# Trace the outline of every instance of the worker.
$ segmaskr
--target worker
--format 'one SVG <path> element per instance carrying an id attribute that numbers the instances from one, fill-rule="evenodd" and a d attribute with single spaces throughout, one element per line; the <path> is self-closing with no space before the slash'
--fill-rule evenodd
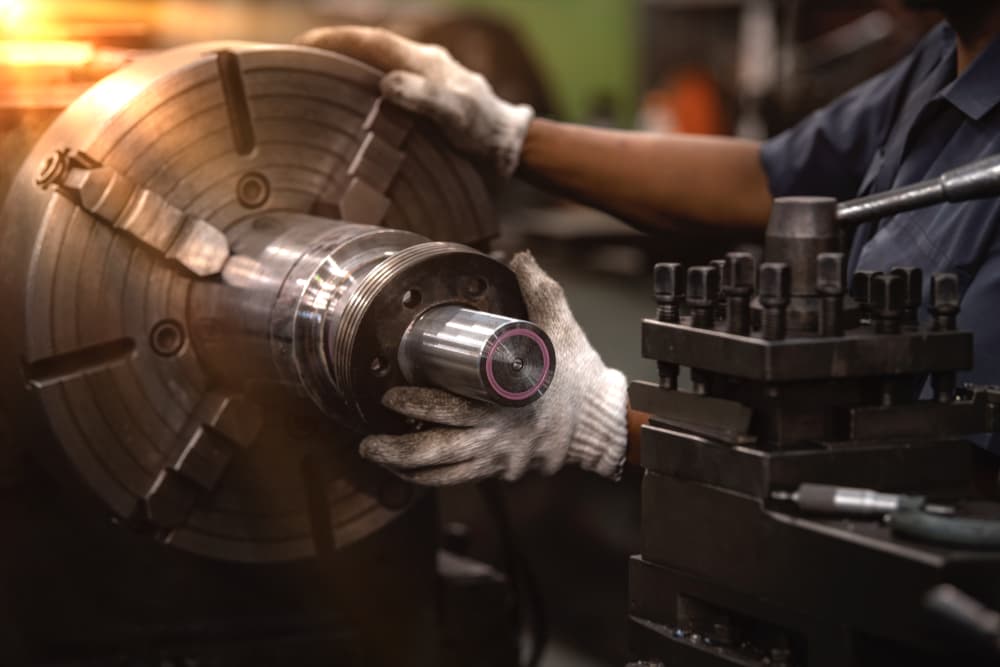
<path id="1" fill-rule="evenodd" d="M 659 135 L 585 127 L 536 118 L 531 107 L 502 101 L 482 76 L 463 67 L 440 47 L 415 43 L 382 29 L 354 27 L 321 28 L 303 35 L 301 43 L 336 50 L 385 70 L 380 88 L 387 99 L 436 121 L 456 148 L 492 163 L 501 174 L 518 176 L 647 228 L 668 232 L 682 220 L 713 227 L 765 229 L 773 196 L 820 195 L 846 199 L 913 183 L 1000 151 L 1000 0 L 908 0 L 912 9 L 939 9 L 948 19 L 931 30 L 907 58 L 764 143 L 736 138 Z M 552 473 L 569 463 L 614 479 L 620 475 L 630 440 L 634 443 L 637 419 L 628 412 L 625 376 L 606 367 L 572 316 L 560 286 L 542 271 L 530 254 L 521 253 L 512 260 L 531 318 L 551 335 L 560 364 L 547 395 L 528 408 L 506 408 L 470 401 L 436 389 L 405 387 L 390 390 L 383 399 L 387 407 L 426 424 L 426 428 L 406 435 L 373 435 L 362 441 L 361 454 L 420 484 L 446 485 L 496 476 L 513 481 L 529 470 Z M 976 368 L 962 380 L 1000 385 L 1000 318 L 994 312 L 1000 291 L 1000 201 L 993 199 L 918 210 L 859 227 L 849 253 L 849 271 L 909 265 L 922 268 L 925 276 L 944 270 L 959 274 L 963 294 L 960 327 L 974 332 Z"/>

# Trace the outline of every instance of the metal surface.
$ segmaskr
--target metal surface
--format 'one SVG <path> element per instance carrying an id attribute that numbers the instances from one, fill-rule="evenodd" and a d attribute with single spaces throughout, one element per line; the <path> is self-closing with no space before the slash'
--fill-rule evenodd
<path id="1" fill-rule="evenodd" d="M 433 128 L 380 102 L 377 71 L 333 54 L 305 48 L 225 42 L 195 45 L 146 57 L 98 84 L 70 107 L 41 138 L 13 184 L 0 220 L 0 261 L 5 265 L 0 298 L 7 316 L 0 347 L 1 400 L 14 416 L 13 433 L 57 474 L 113 515 L 180 549 L 223 560 L 257 562 L 284 561 L 312 556 L 320 543 L 339 548 L 362 539 L 396 519 L 417 495 L 383 491 L 401 484 L 389 474 L 362 462 L 353 449 L 358 436 L 327 417 L 306 397 L 270 382 L 269 358 L 256 347 L 241 359 L 214 357 L 213 349 L 248 350 L 245 341 L 227 339 L 229 323 L 201 301 L 203 285 L 231 285 L 213 275 L 226 259 L 225 277 L 239 273 L 242 232 L 272 212 L 313 214 L 408 231 L 435 240 L 480 244 L 497 231 L 487 191 L 472 166 L 452 153 Z M 241 362 L 262 372 L 251 382 L 233 382 L 232 368 Z M 254 303 L 245 302 L 248 338 L 261 332 Z M 321 224 L 292 216 L 292 226 Z M 370 336 L 362 316 L 358 336 Z"/>
<path id="2" fill-rule="evenodd" d="M 436 386 L 470 398 L 511 406 L 522 406 L 532 403 L 544 394 L 554 376 L 556 359 L 554 349 L 548 335 L 532 323 L 456 306 L 440 306 L 423 313 L 408 329 L 399 348 L 399 366 L 410 384 Z"/>
<path id="3" fill-rule="evenodd" d="M 821 253 L 835 252 L 839 249 L 840 237 L 835 218 L 836 202 L 829 198 L 807 197 L 787 197 L 775 199 L 765 238 L 765 263 L 785 264 L 788 275 L 783 278 L 786 304 L 781 307 L 788 312 L 777 319 L 784 323 L 779 327 L 790 332 L 815 332 L 818 328 L 820 301 L 816 296 L 817 258 Z M 761 267 L 761 294 L 765 293 L 763 278 L 767 275 Z M 766 305 L 762 316 L 768 314 Z"/>
<path id="4" fill-rule="evenodd" d="M 903 212 L 945 202 L 955 202 L 1000 196 L 1000 156 L 991 156 L 975 163 L 946 172 L 937 178 L 924 181 L 886 193 L 880 193 L 837 204 L 836 217 L 840 224 L 849 225 L 891 216 Z"/>
<path id="5" fill-rule="evenodd" d="M 645 356 L 675 363 L 689 363 L 695 367 L 748 379 L 789 381 L 827 378 L 866 377 L 883 374 L 895 374 L 910 370 L 915 373 L 952 369 L 966 369 L 972 366 L 972 336 L 966 332 L 944 331 L 919 331 L 873 336 L 874 327 L 855 328 L 838 337 L 803 336 L 778 340 L 767 340 L 762 329 L 746 337 L 731 334 L 721 327 L 714 329 L 694 329 L 686 318 L 679 325 L 649 320 L 643 321 L 643 351 Z"/>

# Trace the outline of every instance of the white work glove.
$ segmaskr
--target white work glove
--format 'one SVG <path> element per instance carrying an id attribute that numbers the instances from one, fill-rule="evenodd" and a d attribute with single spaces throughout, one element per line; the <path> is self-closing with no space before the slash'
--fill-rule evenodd
<path id="1" fill-rule="evenodd" d="M 431 119 L 438 124 L 455 147 L 492 162 L 502 175 L 511 176 L 517 168 L 528 128 L 535 114 L 532 106 L 511 104 L 498 97 L 485 77 L 464 67 L 445 49 L 439 46 L 418 43 L 381 28 L 344 26 L 317 29 L 307 32 L 295 41 L 300 44 L 327 49 L 356 59 L 388 72 L 381 81 L 381 91 L 385 98 L 402 107 Z"/>
<path id="2" fill-rule="evenodd" d="M 562 287 L 540 268 L 530 253 L 522 252 L 511 261 L 527 306 L 529 318 L 548 333 L 556 351 L 556 369 L 552 383 L 543 397 L 527 407 L 503 407 L 465 399 L 435 388 L 397 387 L 386 393 L 382 401 L 388 408 L 425 424 L 425 429 L 399 436 L 375 435 L 362 440 L 360 452 L 365 458 L 384 465 L 407 480 L 426 485 L 449 485 L 499 476 L 510 482 L 532 469 L 551 475 L 569 462 L 606 477 L 618 479 L 624 462 L 627 439 L 627 404 L 626 381 L 622 373 L 606 367 L 571 314 Z"/>

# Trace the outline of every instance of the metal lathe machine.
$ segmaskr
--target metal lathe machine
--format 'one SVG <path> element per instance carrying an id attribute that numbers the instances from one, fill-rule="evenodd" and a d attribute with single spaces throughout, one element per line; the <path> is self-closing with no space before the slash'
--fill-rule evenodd
<path id="1" fill-rule="evenodd" d="M 515 583 L 484 563 L 439 552 L 434 496 L 359 458 L 356 445 L 365 432 L 419 428 L 382 408 L 380 398 L 392 385 L 421 384 L 511 407 L 542 399 L 559 362 L 546 333 L 528 321 L 514 275 L 484 251 L 497 226 L 485 180 L 428 124 L 381 102 L 377 71 L 337 55 L 300 47 L 226 42 L 194 45 L 144 57 L 105 79 L 66 109 L 39 138 L 11 186 L 0 216 L 0 418 L 0 522 L 0 665 L 246 666 L 283 665 L 517 665 L 517 623 L 511 604 Z M 1000 531 L 995 464 L 965 437 L 998 430 L 1000 390 L 958 385 L 955 373 L 972 366 L 972 335 L 956 329 L 960 289 L 953 275 L 924 276 L 909 266 L 845 276 L 844 226 L 916 206 L 1000 193 L 1000 162 L 993 160 L 899 192 L 854 202 L 804 198 L 776 201 L 762 265 L 740 252 L 706 266 L 658 265 L 655 278 L 657 317 L 643 322 L 643 355 L 657 361 L 660 381 L 632 386 L 632 407 L 652 415 L 643 433 L 643 549 L 630 562 L 630 652 L 635 664 L 777 666 L 996 664 L 1000 631 Z"/>

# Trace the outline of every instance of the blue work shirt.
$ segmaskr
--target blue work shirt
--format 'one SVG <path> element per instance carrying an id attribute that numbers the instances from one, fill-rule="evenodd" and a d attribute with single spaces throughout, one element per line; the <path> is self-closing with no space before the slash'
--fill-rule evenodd
<path id="1" fill-rule="evenodd" d="M 764 144 L 761 157 L 774 196 L 803 195 L 830 196 L 842 200 L 895 188 L 937 176 L 945 171 L 1000 152 L 1000 39 L 996 40 L 957 78 L 956 35 L 946 23 L 935 27 L 905 59 Z M 1000 198 L 979 201 L 939 205 L 860 225 L 855 233 L 849 257 L 849 271 L 889 269 L 900 265 L 923 268 L 925 304 L 931 273 L 955 272 L 959 277 L 963 295 L 958 327 L 975 333 L 974 370 L 960 374 L 960 382 L 1000 385 Z M 1000 454 L 1000 434 L 980 442 Z"/>

